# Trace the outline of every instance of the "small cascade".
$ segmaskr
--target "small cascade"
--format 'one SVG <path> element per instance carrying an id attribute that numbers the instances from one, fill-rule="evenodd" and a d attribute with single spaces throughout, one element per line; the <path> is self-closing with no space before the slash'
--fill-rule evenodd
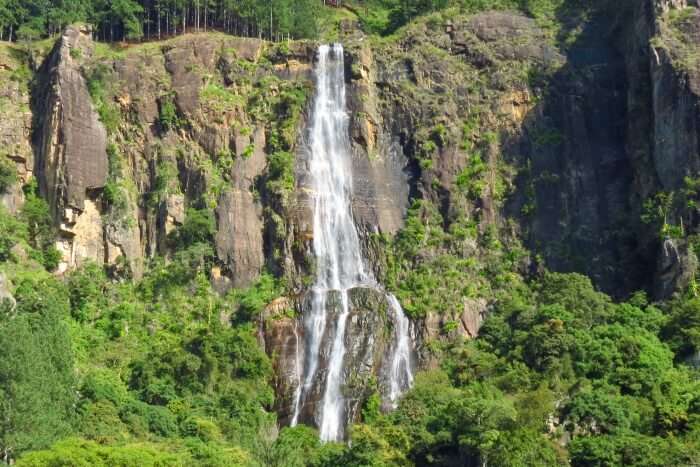
<path id="1" fill-rule="evenodd" d="M 341 439 L 342 435 L 344 407 L 344 398 L 341 392 L 341 386 L 343 359 L 345 352 L 345 331 L 349 310 L 348 295 L 347 290 L 342 290 L 341 295 L 342 310 L 338 318 L 337 327 L 331 352 L 323 401 L 320 434 L 322 440 L 336 440 Z"/>
<path id="2" fill-rule="evenodd" d="M 389 384 L 390 388 L 389 397 L 390 402 L 393 408 L 396 408 L 399 396 L 407 389 L 411 387 L 413 379 L 411 360 L 411 349 L 410 322 L 405 315 L 401 306 L 396 297 L 392 294 L 388 294 L 387 297 L 390 307 L 393 312 L 394 326 L 394 349 L 392 355 Z"/>
<path id="3" fill-rule="evenodd" d="M 304 348 L 302 352 L 297 345 L 297 362 L 300 367 L 303 353 L 303 369 L 297 368 L 298 384 L 295 392 L 291 427 L 299 423 L 306 400 L 321 381 L 322 397 L 315 407 L 314 420 L 320 431 L 320 438 L 325 441 L 343 440 L 348 416 L 343 387 L 345 381 L 346 329 L 351 309 L 349 291 L 359 286 L 383 291 L 365 266 L 357 230 L 352 215 L 352 181 L 349 118 L 346 111 L 345 74 L 342 44 L 320 45 L 318 52 L 318 62 L 315 70 L 316 92 L 310 126 L 310 177 L 313 194 L 313 248 L 316 260 L 316 277 L 310 292 L 310 308 L 302 318 L 304 329 Z M 409 323 L 395 297 L 385 295 L 393 314 L 395 334 L 391 359 L 390 396 L 392 405 L 412 383 Z M 333 342 L 329 347 L 324 342 Z"/>
<path id="4" fill-rule="evenodd" d="M 294 321 L 295 352 L 295 374 L 297 378 L 297 384 L 295 390 L 294 398 L 295 402 L 294 403 L 295 411 L 291 422 L 291 426 L 295 426 L 298 421 L 298 412 L 295 408 L 299 406 L 303 384 L 302 379 L 302 364 L 300 350 L 300 341 L 298 329 L 298 321 Z"/>

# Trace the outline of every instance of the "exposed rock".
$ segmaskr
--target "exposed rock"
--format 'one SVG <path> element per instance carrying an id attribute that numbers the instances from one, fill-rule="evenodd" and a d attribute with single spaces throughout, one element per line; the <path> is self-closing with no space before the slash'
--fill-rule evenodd
<path id="1" fill-rule="evenodd" d="M 20 185 L 21 184 L 17 183 L 12 186 L 5 192 L 0 194 L 0 202 L 5 209 L 11 214 L 17 214 L 20 210 L 24 202 L 24 194 Z"/>
<path id="2" fill-rule="evenodd" d="M 0 46 L 0 80 L 3 84 L 0 94 L 0 157 L 4 163 L 6 157 L 16 166 L 17 183 L 9 188 L 6 193 L 0 193 L 0 203 L 12 214 L 18 213 L 24 201 L 24 195 L 20 186 L 30 181 L 34 168 L 33 156 L 31 144 L 31 133 L 32 115 L 29 105 L 29 95 L 28 84 L 12 78 L 14 73 L 21 73 L 22 64 L 20 57 L 24 56 L 20 48 L 8 43 Z"/>
<path id="3" fill-rule="evenodd" d="M 182 36 L 175 42 L 175 46 L 165 52 L 165 67 L 171 76 L 172 88 L 175 93 L 177 107 L 183 114 L 192 114 L 199 108 L 199 93 L 203 82 L 202 71 L 209 69 L 213 69 L 216 64 L 219 43 L 206 37 L 190 36 Z"/>
<path id="4" fill-rule="evenodd" d="M 98 205 L 87 194 L 105 186 L 107 175 L 106 133 L 94 108 L 77 60 L 71 54 L 71 50 L 79 50 L 81 57 L 90 57 L 93 47 L 89 30 L 68 26 L 40 71 L 42 80 L 38 97 L 35 104 L 38 120 L 36 131 L 37 165 L 40 192 L 46 197 L 55 219 L 60 224 L 61 237 L 58 242 L 58 248 L 64 254 L 60 270 L 77 265 L 85 260 L 104 261 L 103 231 Z"/>
<path id="5" fill-rule="evenodd" d="M 343 366 L 343 393 L 347 401 L 345 417 L 346 421 L 357 420 L 362 403 L 373 389 L 369 384 L 373 379 L 380 382 L 380 390 L 384 395 L 389 389 L 383 385 L 389 363 L 391 339 L 391 321 L 387 314 L 388 304 L 383 291 L 372 288 L 361 287 L 348 290 L 350 310 L 344 338 L 346 349 Z M 285 299 L 278 303 L 273 302 L 266 312 L 265 329 L 264 335 L 267 353 L 273 357 L 277 378 L 277 408 L 282 424 L 288 423 L 292 413 L 296 388 L 303 379 L 298 369 L 303 367 L 303 354 L 305 336 L 304 325 L 300 318 L 294 319 L 276 314 L 271 310 L 289 307 L 290 302 Z M 318 371 L 310 387 L 303 394 L 299 420 L 308 423 L 318 423 L 315 417 L 322 401 L 326 375 L 327 363 L 331 350 L 337 322 L 336 316 L 340 311 L 339 293 L 328 295 L 326 328 L 320 347 Z M 297 300 L 295 306 L 300 317 L 311 305 L 311 295 L 307 294 Z"/>
<path id="6" fill-rule="evenodd" d="M 659 297 L 670 297 L 676 290 L 681 290 L 688 286 L 690 282 L 693 278 L 698 266 L 698 259 L 688 245 L 687 241 L 683 240 L 677 240 L 666 238 L 661 245 L 661 251 L 658 256 L 657 270 L 655 275 L 654 296 Z"/>
<path id="7" fill-rule="evenodd" d="M 64 272 L 73 266 L 79 266 L 87 261 L 103 261 L 105 254 L 105 247 L 103 235 L 103 224 L 99 206 L 93 200 L 85 199 L 83 203 L 83 210 L 81 211 L 68 207 L 63 210 L 64 216 L 60 225 L 60 237 L 56 244 L 63 258 L 58 267 L 58 272 Z"/>
<path id="8" fill-rule="evenodd" d="M 374 70 L 376 70 L 371 49 L 364 42 L 347 57 L 350 64 L 350 75 L 345 78 L 349 80 L 348 111 L 351 115 L 350 128 L 353 145 L 353 211 L 361 231 L 368 233 L 382 233 L 393 236 L 402 226 L 408 202 L 409 187 L 406 169 L 408 162 L 398 141 L 397 136 L 388 132 L 378 108 L 378 99 Z M 370 252 L 366 256 L 374 256 Z"/>
<path id="9" fill-rule="evenodd" d="M 655 48 L 650 63 L 652 86 L 652 100 L 654 120 L 653 160 L 656 173 L 663 188 L 667 190 L 682 186 L 684 177 L 700 170 L 700 149 L 698 138 L 700 127 L 700 114 L 697 109 L 700 92 L 700 68 L 689 55 L 696 52 L 696 48 L 688 44 L 697 44 L 700 39 L 700 11 L 693 8 L 685 20 L 679 23 L 671 23 L 669 19 L 656 19 L 657 36 L 664 46 Z M 675 40 L 679 34 L 686 43 L 680 43 Z"/>
<path id="10" fill-rule="evenodd" d="M 224 294 L 233 287 L 232 283 L 230 278 L 222 274 L 221 268 L 216 266 L 211 268 L 210 274 L 212 286 L 219 294 Z M 230 321 L 222 315 L 222 324 Z"/>
<path id="11" fill-rule="evenodd" d="M 483 299 L 464 299 L 464 309 L 460 316 L 460 322 L 462 335 L 466 338 L 476 338 L 485 317 L 488 305 L 486 300 L 482 298 Z"/>
<path id="12" fill-rule="evenodd" d="M 517 60 L 539 60 L 549 63 L 561 60 L 560 55 L 553 46 L 547 43 L 545 34 L 537 25 L 535 20 L 516 14 L 505 12 L 494 11 L 473 15 L 465 22 L 463 29 L 460 24 L 452 30 L 451 38 L 457 50 L 462 50 L 468 54 L 472 44 L 467 35 L 472 34 L 481 41 L 489 44 L 489 49 L 498 59 Z"/>
<path id="13" fill-rule="evenodd" d="M 168 236 L 177 226 L 182 225 L 185 219 L 185 202 L 184 195 L 178 193 L 176 194 L 168 194 L 165 201 L 161 206 L 161 225 L 163 225 L 163 235 Z"/>
<path id="14" fill-rule="evenodd" d="M 16 301 L 12 294 L 12 287 L 5 273 L 0 272 L 0 305 L 5 305 L 3 304 L 8 303 L 10 308 L 9 311 L 13 311 L 16 305 Z"/>
<path id="15" fill-rule="evenodd" d="M 259 274 L 264 264 L 262 206 L 254 194 L 256 178 L 261 175 L 265 167 L 266 156 L 264 152 L 265 142 L 265 135 L 263 130 L 259 128 L 254 133 L 253 141 L 254 149 L 249 157 L 238 156 L 231 171 L 231 189 L 222 194 L 217 207 L 217 215 L 218 223 L 216 237 L 217 255 L 231 273 L 232 284 L 237 287 L 247 286 Z"/>
<path id="16" fill-rule="evenodd" d="M 104 187 L 107 175 L 106 132 L 94 108 L 78 63 L 71 55 L 70 50 L 81 50 L 80 56 L 90 56 L 93 48 L 89 30 L 68 27 L 40 71 L 46 83 L 42 88 L 41 97 L 36 101 L 42 104 L 36 113 L 40 116 L 37 132 L 38 173 L 41 192 L 47 197 L 52 211 L 58 216 L 65 216 L 62 211 L 68 207 L 82 212 L 88 190 Z"/>
<path id="17" fill-rule="evenodd" d="M 278 412 L 288 424 L 291 415 L 291 411 L 294 401 L 295 392 L 303 377 L 301 373 L 303 352 L 304 327 L 300 320 L 289 315 L 296 313 L 297 305 L 294 301 L 287 297 L 280 297 L 267 306 L 261 317 L 261 331 L 263 343 L 266 351 L 272 358 L 275 378 L 275 387 L 277 395 L 276 402 Z"/>
<path id="18" fill-rule="evenodd" d="M 228 45 L 235 53 L 236 57 L 253 62 L 257 61 L 260 57 L 263 49 L 264 43 L 262 40 L 254 38 L 235 37 L 228 39 Z"/>

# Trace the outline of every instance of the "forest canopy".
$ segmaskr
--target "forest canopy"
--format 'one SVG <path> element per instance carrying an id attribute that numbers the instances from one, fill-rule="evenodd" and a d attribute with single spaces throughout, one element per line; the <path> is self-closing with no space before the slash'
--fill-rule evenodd
<path id="1" fill-rule="evenodd" d="M 389 34 L 418 16 L 449 7 L 455 7 L 466 13 L 490 9 L 503 9 L 520 10 L 534 17 L 552 17 L 557 9 L 582 2 L 578 0 L 571 2 L 560 0 L 328 0 L 67 0 L 0 0 L 0 40 L 32 40 L 57 34 L 68 24 L 79 22 L 91 23 L 96 29 L 96 38 L 106 41 L 158 39 L 188 32 L 214 29 L 241 36 L 266 38 L 271 40 L 316 38 L 320 32 L 321 5 L 348 9 L 356 14 L 367 33 Z M 596 0 L 588 3 L 601 3 L 609 0 Z"/>

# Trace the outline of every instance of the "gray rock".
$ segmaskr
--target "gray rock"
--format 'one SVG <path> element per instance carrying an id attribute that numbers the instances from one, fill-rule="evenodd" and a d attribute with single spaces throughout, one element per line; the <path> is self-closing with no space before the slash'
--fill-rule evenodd
<path id="1" fill-rule="evenodd" d="M 217 232 L 215 238 L 217 255 L 230 273 L 233 286 L 242 287 L 250 284 L 258 275 L 262 269 L 265 259 L 263 253 L 263 229 L 262 206 L 255 194 L 255 180 L 262 174 L 266 164 L 264 131 L 259 128 L 254 133 L 253 142 L 255 149 L 250 157 L 237 157 L 231 172 L 231 188 L 222 194 L 217 207 Z"/>
<path id="2" fill-rule="evenodd" d="M 16 305 L 16 301 L 11 292 L 12 287 L 5 273 L 0 272 L 0 305 L 6 302 L 9 303 L 10 308 L 9 311 L 13 311 Z"/>
<path id="3" fill-rule="evenodd" d="M 698 265 L 698 259 L 689 247 L 687 241 L 667 238 L 661 243 L 661 250 L 658 255 L 654 287 L 654 297 L 658 299 L 664 299 L 669 297 L 675 292 L 683 289 L 688 286 L 693 277 Z"/>
<path id="4" fill-rule="evenodd" d="M 94 108 L 78 63 L 71 55 L 71 50 L 81 50 L 81 56 L 90 56 L 93 48 L 89 30 L 71 26 L 66 29 L 39 73 L 44 82 L 40 85 L 40 109 L 36 109 L 39 120 L 37 131 L 37 165 L 40 190 L 48 199 L 52 211 L 58 219 L 67 207 L 82 211 L 88 190 L 100 188 L 105 185 L 107 174 L 106 132 Z"/>
<path id="5" fill-rule="evenodd" d="M 380 384 L 380 392 L 388 391 L 387 386 L 392 330 L 391 318 L 387 315 L 388 304 L 382 291 L 373 288 L 359 287 L 348 291 L 350 309 L 344 337 L 346 350 L 343 366 L 343 379 L 345 383 L 342 390 L 347 402 L 345 416 L 346 422 L 357 420 L 362 404 L 375 388 L 371 384 L 374 380 Z M 305 335 L 303 323 L 299 317 L 295 319 L 279 315 L 280 310 L 291 308 L 291 300 L 283 299 L 270 305 L 263 318 L 264 326 L 264 339 L 267 353 L 273 357 L 276 377 L 277 409 L 282 424 L 288 423 L 292 413 L 295 393 L 298 383 L 303 377 L 298 374 L 298 358 L 303 359 L 303 355 L 298 356 L 296 351 L 303 352 Z M 320 348 L 318 372 L 309 389 L 305 392 L 300 413 L 300 421 L 313 424 L 318 422 L 314 417 L 322 400 L 326 376 L 325 369 L 331 351 L 336 322 L 335 315 L 340 312 L 339 296 L 331 294 L 328 299 L 326 330 Z M 310 294 L 296 298 L 294 305 L 300 316 L 311 307 Z"/>

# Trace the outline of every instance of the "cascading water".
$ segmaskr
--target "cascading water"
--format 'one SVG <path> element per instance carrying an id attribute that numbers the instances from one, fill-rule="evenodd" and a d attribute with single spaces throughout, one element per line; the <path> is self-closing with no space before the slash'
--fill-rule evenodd
<path id="1" fill-rule="evenodd" d="M 398 398 L 404 390 L 412 385 L 413 381 L 413 376 L 411 368 L 411 353 L 410 322 L 403 312 L 399 302 L 392 293 L 387 296 L 391 308 L 394 313 L 395 347 L 392 355 L 389 386 L 390 385 L 389 399 L 393 408 L 396 408 Z"/>
<path id="2" fill-rule="evenodd" d="M 311 290 L 311 309 L 303 318 L 305 333 L 303 378 L 298 370 L 299 383 L 294 396 L 294 408 L 291 425 L 298 424 L 305 393 L 310 390 L 319 372 L 319 361 L 325 332 L 333 332 L 332 343 L 326 364 L 325 385 L 321 402 L 317 407 L 315 415 L 322 441 L 333 441 L 343 439 L 346 403 L 341 389 L 344 381 L 345 332 L 348 317 L 350 313 L 349 290 L 359 286 L 381 289 L 370 273 L 366 270 L 351 207 L 352 186 L 350 145 L 346 107 L 343 52 L 342 44 L 319 46 L 316 70 L 316 92 L 310 128 L 310 171 L 313 194 L 313 247 L 316 260 L 316 278 Z M 386 295 L 393 314 L 395 332 L 390 373 L 390 400 L 393 405 L 401 392 L 411 385 L 412 379 L 410 359 L 411 345 L 409 334 L 409 323 L 395 297 Z M 333 307 L 340 310 L 334 315 L 336 325 L 327 330 L 327 320 L 331 303 Z"/>

